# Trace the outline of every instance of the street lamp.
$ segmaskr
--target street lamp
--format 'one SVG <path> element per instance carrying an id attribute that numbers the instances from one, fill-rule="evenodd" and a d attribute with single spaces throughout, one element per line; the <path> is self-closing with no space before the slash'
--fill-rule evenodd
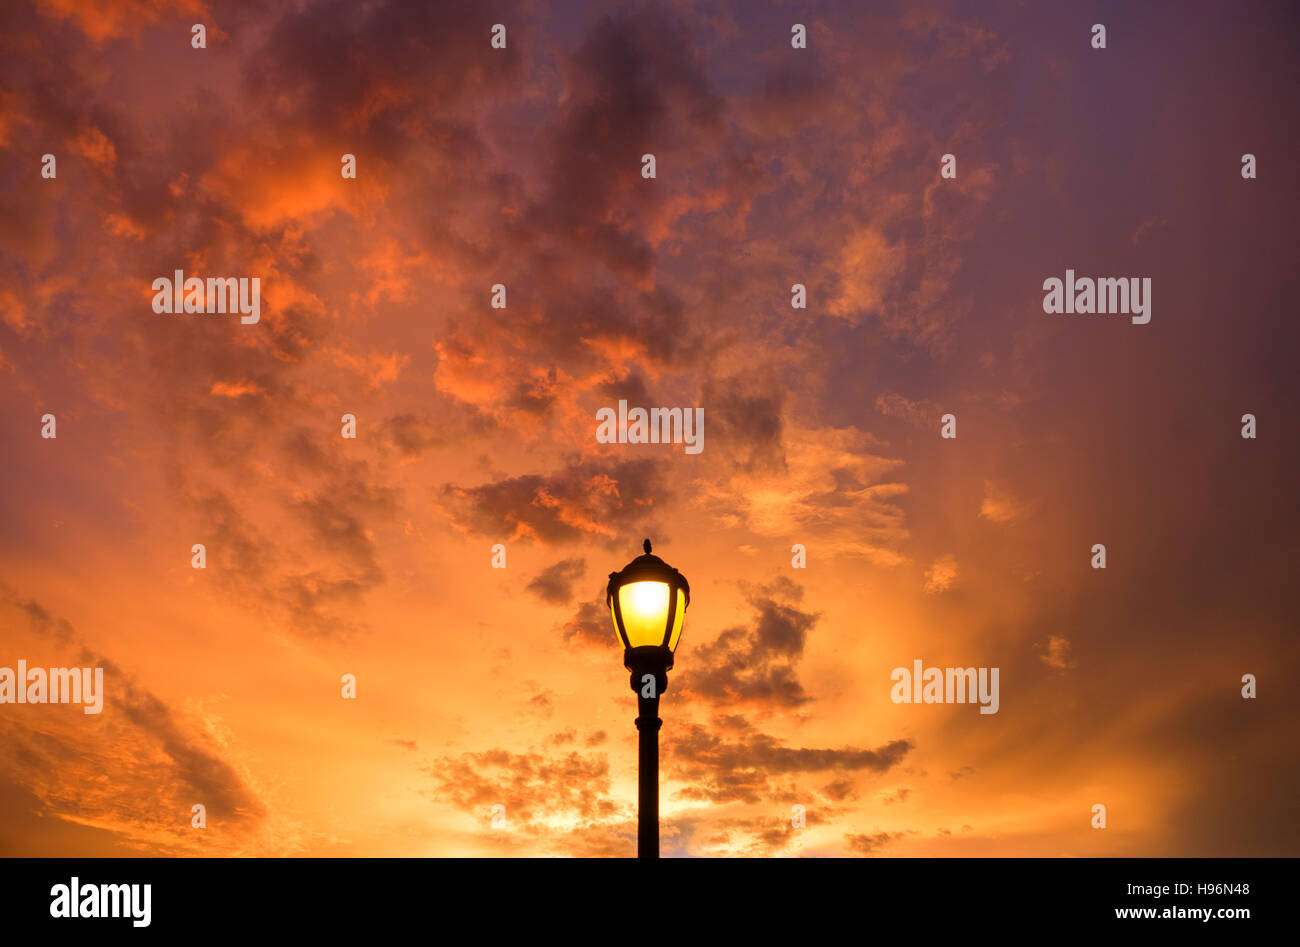
<path id="1" fill-rule="evenodd" d="M 638 696 L 639 765 L 638 858 L 658 858 L 658 731 L 663 722 L 658 716 L 659 696 L 667 687 L 667 671 L 673 667 L 673 657 L 683 628 L 685 611 L 690 599 L 689 586 L 684 576 L 652 553 L 650 539 L 643 543 L 645 554 L 636 558 L 621 571 L 610 574 L 606 596 L 615 628 L 624 649 L 624 665 L 631 673 L 630 684 Z"/>

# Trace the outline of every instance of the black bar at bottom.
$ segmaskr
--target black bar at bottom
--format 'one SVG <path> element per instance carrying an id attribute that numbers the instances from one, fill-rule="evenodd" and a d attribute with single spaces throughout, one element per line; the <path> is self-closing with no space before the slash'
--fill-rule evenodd
<path id="1" fill-rule="evenodd" d="M 316 932 L 335 943 L 341 931 L 353 927 L 372 939 L 376 933 L 426 930 L 434 941 L 451 939 L 448 924 L 476 923 L 493 943 L 513 931 L 529 937 L 554 924 L 609 931 L 635 921 L 649 933 L 667 925 L 735 934 L 752 928 L 761 943 L 770 942 L 776 928 L 856 931 L 859 940 L 884 927 L 928 935 L 951 932 L 966 936 L 1089 928 L 1132 929 L 1136 936 L 1204 930 L 1219 940 L 1262 929 L 1289 929 L 1294 920 L 1293 859 L 669 859 L 648 868 L 625 860 L 459 859 L 284 859 L 0 859 L 0 921 L 6 934 L 36 928 L 56 943 L 107 936 L 111 942 L 153 936 L 171 939 L 191 932 L 291 934 L 297 944 Z M 57 886 L 69 887 L 75 877 L 79 886 L 149 884 L 149 924 L 137 926 L 127 910 L 122 917 L 58 917 Z"/>

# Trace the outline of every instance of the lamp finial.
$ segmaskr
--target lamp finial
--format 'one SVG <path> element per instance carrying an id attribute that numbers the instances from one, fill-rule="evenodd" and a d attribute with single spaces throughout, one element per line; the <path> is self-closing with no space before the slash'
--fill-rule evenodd
<path id="1" fill-rule="evenodd" d="M 651 542 L 648 538 L 644 540 L 643 547 L 646 554 L 651 554 Z"/>

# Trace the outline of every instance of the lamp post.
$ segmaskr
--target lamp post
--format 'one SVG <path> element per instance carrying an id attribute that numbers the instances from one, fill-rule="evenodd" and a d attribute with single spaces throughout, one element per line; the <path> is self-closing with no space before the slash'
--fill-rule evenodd
<path id="1" fill-rule="evenodd" d="M 610 573 L 607 598 L 616 631 L 624 647 L 624 665 L 631 673 L 630 684 L 638 696 L 639 765 L 638 858 L 658 858 L 658 731 L 663 721 L 658 717 L 659 697 L 667 686 L 667 671 L 673 667 L 673 657 L 683 628 L 685 611 L 690 599 L 689 586 L 684 576 L 652 553 L 650 539 L 643 543 L 645 554 L 634 559 L 622 571 Z"/>

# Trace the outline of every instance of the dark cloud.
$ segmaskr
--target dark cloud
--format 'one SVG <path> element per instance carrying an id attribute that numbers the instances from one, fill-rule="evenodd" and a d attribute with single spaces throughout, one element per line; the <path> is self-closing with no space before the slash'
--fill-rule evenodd
<path id="1" fill-rule="evenodd" d="M 732 463 L 747 473 L 784 471 L 786 465 L 783 438 L 783 408 L 786 389 L 774 373 L 748 373 L 734 378 L 710 379 L 704 387 L 702 399 L 708 421 L 711 442 L 726 451 Z"/>
<path id="2" fill-rule="evenodd" d="M 837 75 L 833 66 L 822 57 L 792 55 L 769 67 L 764 75 L 761 94 L 756 106 L 771 117 L 779 116 L 785 120 L 783 124 L 797 124 L 808 121 L 820 113 L 833 101 Z"/>
<path id="3" fill-rule="evenodd" d="M 912 791 L 908 788 L 901 788 L 894 794 L 883 798 L 882 803 L 885 805 L 892 805 L 896 803 L 904 803 Z"/>
<path id="4" fill-rule="evenodd" d="M 433 399 L 436 414 L 404 413 L 385 418 L 378 423 L 377 433 L 380 444 L 397 452 L 404 459 L 419 458 L 429 451 L 463 444 L 468 438 L 488 434 L 498 427 L 494 419 L 475 408 L 449 396 L 438 394 Z"/>
<path id="5" fill-rule="evenodd" d="M 669 854 L 707 854 L 710 849 L 723 850 L 750 857 L 768 857 L 779 854 L 790 846 L 800 830 L 794 829 L 788 817 L 761 816 L 748 818 L 736 817 L 723 817 L 707 815 L 686 815 L 664 820 L 663 846 Z M 810 826 L 817 821 L 813 813 L 807 813 L 807 821 Z"/>
<path id="6" fill-rule="evenodd" d="M 576 51 L 559 54 L 559 106 L 534 140 L 520 140 L 519 147 L 538 147 L 541 181 L 536 196 L 506 183 L 499 204 L 523 204 L 522 214 L 500 222 L 492 246 L 513 273 L 510 308 L 527 311 L 530 357 L 521 354 L 517 332 L 499 328 L 494 317 L 480 315 L 440 342 L 441 349 L 475 365 L 490 364 L 507 383 L 494 403 L 543 418 L 571 386 L 557 387 L 556 365 L 576 374 L 590 368 L 592 351 L 638 351 L 639 361 L 680 371 L 694 365 L 709 348 L 701 340 L 712 330 L 692 315 L 687 299 L 699 290 L 661 275 L 659 237 L 688 206 L 701 206 L 720 198 L 726 209 L 739 213 L 751 189 L 732 186 L 755 165 L 737 157 L 721 104 L 696 56 L 687 22 L 656 4 L 644 4 L 601 17 L 591 28 Z M 641 177 L 641 157 L 650 151 L 656 156 L 660 176 L 651 182 Z M 639 377 L 625 383 L 630 394 L 643 390 Z M 474 268 L 495 273 L 500 268 L 479 260 Z"/>
<path id="7" fill-rule="evenodd" d="M 683 798 L 719 802 L 740 801 L 756 803 L 778 797 L 773 777 L 825 772 L 847 773 L 858 772 L 883 773 L 899 763 L 914 746 L 909 740 L 897 739 L 872 750 L 852 747 L 834 748 L 789 747 L 750 727 L 733 741 L 726 741 L 711 729 L 691 723 L 666 741 L 676 775 L 690 785 L 678 794 Z"/>
<path id="8" fill-rule="evenodd" d="M 618 637 L 614 630 L 610 613 L 604 604 L 604 591 L 602 588 L 599 599 L 594 598 L 582 603 L 577 612 L 564 626 L 565 639 L 596 648 L 607 649 L 614 647 Z"/>
<path id="9" fill-rule="evenodd" d="M 836 801 L 842 801 L 857 798 L 857 792 L 853 782 L 846 779 L 840 779 L 827 784 L 823 787 L 822 792 L 827 798 Z"/>
<path id="10" fill-rule="evenodd" d="M 214 492 L 195 500 L 195 506 L 206 527 L 199 537 L 205 548 L 207 567 L 217 574 L 251 580 L 259 578 L 269 571 L 271 555 L 268 540 L 259 533 L 254 525 L 244 518 L 231 497 L 221 492 Z"/>
<path id="11" fill-rule="evenodd" d="M 505 400 L 506 406 L 539 419 L 545 418 L 562 393 L 554 366 L 545 373 L 521 380 L 513 384 Z"/>
<path id="12" fill-rule="evenodd" d="M 608 818 L 617 814 L 619 809 L 610 796 L 609 765 L 604 754 L 570 752 L 552 757 L 535 751 L 516 754 L 503 748 L 439 759 L 424 770 L 438 783 L 435 796 L 463 809 L 487 809 L 496 804 L 504 804 L 509 821 L 527 823 L 550 816 L 575 816 L 586 821 Z"/>
<path id="13" fill-rule="evenodd" d="M 666 168 L 686 146 L 703 134 L 711 141 L 721 133 L 721 101 L 711 93 L 684 24 L 655 4 L 601 18 L 566 65 L 566 82 L 571 90 L 551 144 L 547 198 L 529 211 L 534 222 L 567 235 L 570 247 L 633 283 L 650 272 L 654 253 L 643 235 L 654 205 L 662 200 L 657 183 L 641 180 L 641 155 L 651 150 Z M 676 337 L 667 334 L 660 341 L 673 346 Z"/>
<path id="14" fill-rule="evenodd" d="M 512 539 L 525 535 L 547 545 L 608 534 L 612 528 L 627 532 L 631 526 L 645 522 L 655 504 L 667 503 L 667 462 L 647 459 L 579 461 L 552 475 L 527 474 L 470 488 L 447 485 L 442 492 L 458 525 L 482 535 Z"/>
<path id="15" fill-rule="evenodd" d="M 849 846 L 853 851 L 866 855 L 875 854 L 893 842 L 904 837 L 905 833 L 897 833 L 881 832 L 874 834 L 846 834 L 845 838 Z"/>
<path id="16" fill-rule="evenodd" d="M 0 606 L 27 615 L 30 630 L 61 646 L 71 646 L 67 666 L 98 667 L 104 670 L 104 700 L 102 714 L 75 718 L 78 725 L 64 730 L 56 723 L 31 730 L 22 717 L 10 716 L 3 721 L 4 739 L 0 741 L 0 774 L 7 783 L 27 786 L 41 798 L 48 813 L 86 818 L 98 817 L 128 833 L 148 827 L 176 836 L 176 826 L 187 826 L 192 803 L 204 803 L 213 826 L 236 833 L 250 831 L 267 815 L 267 807 L 198 724 L 155 695 L 119 664 L 84 646 L 80 634 L 65 620 L 52 618 L 43 606 L 0 584 Z"/>
<path id="17" fill-rule="evenodd" d="M 228 762 L 220 757 L 215 748 L 181 721 L 174 710 L 151 692 L 135 684 L 119 665 L 88 651 L 82 651 L 83 666 L 103 666 L 107 688 L 110 680 L 115 684 L 113 702 L 142 733 L 155 740 L 174 768 L 171 776 L 206 806 L 210 816 L 229 822 L 259 818 L 265 814 L 266 809 Z"/>
<path id="18" fill-rule="evenodd" d="M 337 485 L 332 490 L 296 500 L 294 508 L 323 548 L 333 553 L 350 566 L 353 573 L 364 577 L 369 584 L 374 584 L 380 578 L 376 547 L 366 523 L 392 519 L 397 509 L 396 491 L 388 488 L 379 488 L 357 481 L 349 481 Z"/>
<path id="19" fill-rule="evenodd" d="M 262 48 L 248 59 L 246 74 L 247 89 L 272 116 L 345 138 L 387 159 L 418 141 L 440 134 L 464 102 L 520 82 L 524 44 L 516 37 L 504 50 L 492 49 L 489 43 L 493 23 L 519 24 L 507 4 L 486 0 L 443 0 L 414 4 L 393 0 L 359 6 L 346 0 L 324 0 L 280 15 Z M 452 125 L 463 135 L 469 125 Z"/>
<path id="20" fill-rule="evenodd" d="M 405 456 L 417 456 L 429 448 L 442 443 L 437 426 L 429 419 L 410 414 L 405 414 L 389 418 L 382 424 L 382 432 L 393 445 Z"/>
<path id="21" fill-rule="evenodd" d="M 574 583 L 581 580 L 586 570 L 585 559 L 578 558 L 562 560 L 546 568 L 527 584 L 526 588 L 544 602 L 555 605 L 564 605 L 572 600 Z"/>
<path id="22" fill-rule="evenodd" d="M 33 629 L 39 633 L 54 638 L 59 644 L 71 644 L 77 635 L 68 620 L 52 616 L 44 607 L 34 600 L 19 601 L 12 590 L 0 583 L 0 594 L 5 602 L 13 604 L 26 613 Z"/>
<path id="23" fill-rule="evenodd" d="M 623 376 L 605 381 L 596 387 L 596 392 L 604 398 L 609 406 L 613 406 L 620 400 L 626 400 L 629 406 L 651 406 L 659 404 L 651 395 L 641 374 L 637 372 L 631 372 Z"/>
<path id="24" fill-rule="evenodd" d="M 306 428 L 298 428 L 286 440 L 283 448 L 285 453 L 296 465 L 317 473 L 324 471 L 330 461 L 329 455 L 323 448 L 318 437 Z"/>
<path id="25" fill-rule="evenodd" d="M 306 541 L 323 554 L 326 565 L 300 571 L 291 567 L 292 552 L 286 539 L 260 531 L 237 505 L 238 499 L 218 490 L 194 501 L 198 523 L 196 533 L 206 548 L 207 574 L 217 588 L 244 604 L 266 606 L 284 615 L 295 632 L 307 635 L 335 635 L 352 633 L 363 627 L 348 617 L 368 592 L 385 581 L 370 526 L 395 519 L 398 508 L 398 495 L 395 490 L 374 487 L 359 480 L 345 479 L 318 493 L 302 495 L 285 505 L 305 530 Z"/>
<path id="26" fill-rule="evenodd" d="M 727 628 L 715 640 L 693 648 L 691 666 L 678 676 L 679 689 L 695 698 L 719 705 L 730 705 L 747 700 L 774 707 L 798 707 L 808 702 L 809 698 L 797 678 L 794 666 L 802 656 L 808 633 L 816 624 L 819 614 L 800 610 L 792 602 L 801 599 L 803 589 L 791 580 L 781 577 L 769 584 L 747 589 L 746 597 L 755 614 L 751 626 Z"/>
<path id="27" fill-rule="evenodd" d="M 543 718 L 548 718 L 554 714 L 554 707 L 552 701 L 553 692 L 549 691 L 544 691 L 536 694 L 527 701 L 526 706 L 529 711 L 537 714 Z"/>

